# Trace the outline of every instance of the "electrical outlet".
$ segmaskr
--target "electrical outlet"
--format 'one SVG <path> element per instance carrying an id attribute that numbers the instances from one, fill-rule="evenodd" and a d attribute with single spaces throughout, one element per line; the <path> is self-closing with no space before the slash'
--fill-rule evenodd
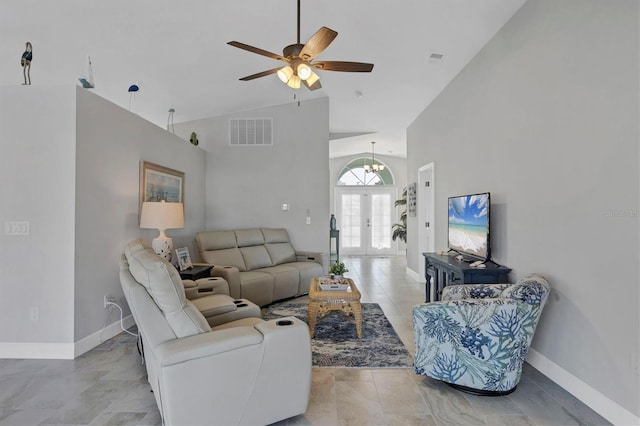
<path id="1" fill-rule="evenodd" d="M 39 307 L 31 307 L 29 311 L 29 316 L 31 321 L 35 322 L 39 321 Z"/>
<path id="2" fill-rule="evenodd" d="M 108 303 L 111 302 L 111 295 L 109 294 L 105 295 L 104 296 L 104 308 L 107 309 L 108 307 Z"/>

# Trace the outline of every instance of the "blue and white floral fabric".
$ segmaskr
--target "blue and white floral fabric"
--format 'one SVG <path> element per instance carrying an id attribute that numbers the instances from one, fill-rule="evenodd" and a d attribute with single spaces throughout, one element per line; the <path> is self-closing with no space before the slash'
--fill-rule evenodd
<path id="1" fill-rule="evenodd" d="M 509 392 L 520 382 L 522 368 L 542 310 L 550 290 L 547 280 L 539 275 L 530 275 L 513 284 L 452 285 L 444 288 L 441 301 L 421 304 L 414 307 L 413 314 L 415 349 L 414 369 L 417 373 L 450 383 L 484 391 Z"/>

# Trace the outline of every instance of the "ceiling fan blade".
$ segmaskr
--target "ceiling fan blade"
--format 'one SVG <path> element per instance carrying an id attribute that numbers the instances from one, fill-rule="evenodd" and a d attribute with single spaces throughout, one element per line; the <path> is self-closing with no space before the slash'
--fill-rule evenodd
<path id="1" fill-rule="evenodd" d="M 265 71 L 251 75 L 238 79 L 242 81 L 247 81 L 266 76 L 273 74 L 274 74 L 282 67 L 277 67 L 279 68 L 276 68 Z"/>
<path id="2" fill-rule="evenodd" d="M 271 52 L 249 45 L 239 42 L 235 41 L 231 41 L 227 43 L 227 44 L 244 50 L 264 56 L 274 59 L 284 61 L 286 62 L 286 58 Z"/>
<path id="3" fill-rule="evenodd" d="M 354 72 L 371 72 L 375 64 L 355 62 L 337 61 L 321 61 L 312 63 L 311 66 L 317 69 L 329 71 Z"/>
<path id="4" fill-rule="evenodd" d="M 325 50 L 338 34 L 337 32 L 327 27 L 322 27 L 314 34 L 304 46 L 299 55 L 304 60 L 309 61 Z"/>

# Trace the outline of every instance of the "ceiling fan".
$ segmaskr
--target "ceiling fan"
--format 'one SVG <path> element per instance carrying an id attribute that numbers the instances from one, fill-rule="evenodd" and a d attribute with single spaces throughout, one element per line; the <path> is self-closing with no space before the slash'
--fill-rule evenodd
<path id="1" fill-rule="evenodd" d="M 304 44 L 300 44 L 300 0 L 297 0 L 297 43 L 284 47 L 282 56 L 250 45 L 235 41 L 231 41 L 226 44 L 254 53 L 287 63 L 284 67 L 279 67 L 244 77 L 239 80 L 247 81 L 266 76 L 276 73 L 282 81 L 292 88 L 297 89 L 303 84 L 310 90 L 315 90 L 321 88 L 320 79 L 313 69 L 328 71 L 355 72 L 371 72 L 374 65 L 369 63 L 338 61 L 313 61 L 315 57 L 325 50 L 339 33 L 326 27 L 321 28 Z"/>

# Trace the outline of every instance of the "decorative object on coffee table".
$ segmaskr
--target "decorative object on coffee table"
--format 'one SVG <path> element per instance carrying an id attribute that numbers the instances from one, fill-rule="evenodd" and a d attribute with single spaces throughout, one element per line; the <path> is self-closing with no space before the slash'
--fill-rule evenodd
<path id="1" fill-rule="evenodd" d="M 355 322 L 358 338 L 362 338 L 362 307 L 360 301 L 361 295 L 354 282 L 350 279 L 339 280 L 334 282 L 348 285 L 345 290 L 323 290 L 321 287 L 321 278 L 314 278 L 310 285 L 308 297 L 309 301 L 308 310 L 308 324 L 311 337 L 314 337 L 316 322 L 332 312 L 336 312 L 343 315 L 348 319 Z"/>
<path id="2" fill-rule="evenodd" d="M 329 269 L 329 273 L 330 273 L 332 278 L 338 280 L 343 278 L 344 273 L 348 272 L 350 270 L 348 270 L 343 262 L 338 261 L 330 265 Z"/>
<path id="3" fill-rule="evenodd" d="M 341 278 L 339 279 L 327 277 L 320 277 L 319 280 L 319 285 L 322 291 L 346 291 L 349 287 L 349 283 L 347 279 Z"/>

